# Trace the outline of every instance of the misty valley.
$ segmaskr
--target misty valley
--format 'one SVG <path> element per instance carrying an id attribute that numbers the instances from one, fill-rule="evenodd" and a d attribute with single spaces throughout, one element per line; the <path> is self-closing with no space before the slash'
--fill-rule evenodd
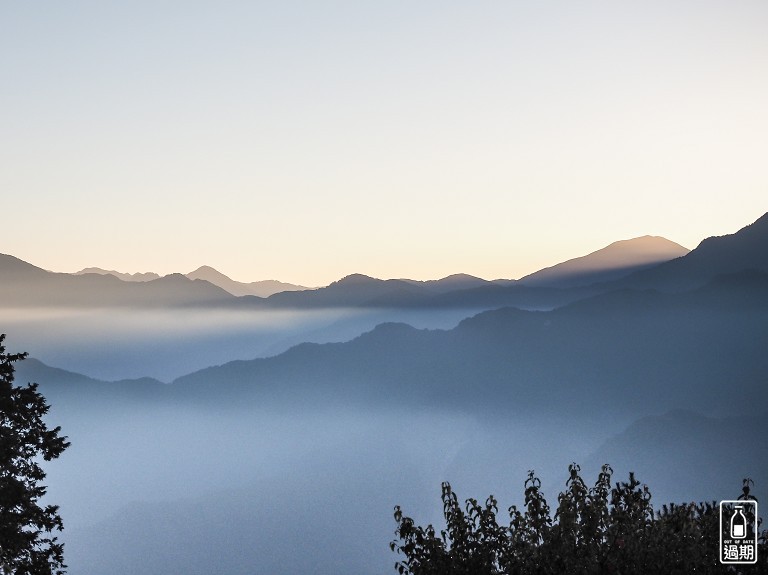
<path id="1" fill-rule="evenodd" d="M 569 463 L 579 463 L 589 483 L 608 462 L 621 480 L 631 471 L 652 489 L 654 503 L 736 499 L 745 476 L 753 479 L 758 500 L 768 500 L 768 444 L 763 440 L 768 401 L 768 214 L 729 236 L 708 238 L 692 251 L 660 242 L 624 244 L 560 264 L 519 280 L 488 281 L 461 275 L 428 282 L 350 276 L 325 287 L 255 295 L 230 293 L 219 276 L 127 279 L 105 273 L 53 274 L 10 256 L 0 256 L 0 332 L 8 334 L 7 348 L 31 354 L 16 366 L 16 383 L 37 382 L 51 407 L 46 419 L 72 441 L 60 459 L 46 464 L 47 501 L 59 505 L 65 527 L 61 535 L 70 572 L 84 575 L 113 574 L 391 573 L 397 557 L 388 549 L 396 528 L 392 509 L 399 504 L 421 523 L 441 524 L 440 486 L 445 480 L 466 497 L 498 496 L 501 509 L 521 504 L 528 470 L 535 470 L 549 499 L 564 488 Z"/>
<path id="2" fill-rule="evenodd" d="M 481 310 L 385 310 L 356 308 L 248 310 L 205 308 L 157 309 L 92 308 L 0 309 L 4 327 L 20 348 L 36 350 L 35 355 L 60 368 L 108 381 L 149 377 L 165 382 L 197 370 L 231 361 L 274 356 L 302 342 L 325 343 L 347 341 L 387 321 L 403 322 L 418 328 L 443 329 L 455 327 L 462 319 Z"/>

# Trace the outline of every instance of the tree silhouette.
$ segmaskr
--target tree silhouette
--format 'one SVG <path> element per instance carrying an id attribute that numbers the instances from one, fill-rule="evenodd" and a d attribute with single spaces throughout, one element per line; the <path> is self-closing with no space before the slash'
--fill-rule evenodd
<path id="1" fill-rule="evenodd" d="M 56 506 L 50 505 L 41 506 L 39 502 L 46 492 L 46 487 L 41 483 L 46 475 L 40 465 L 40 458 L 49 461 L 59 456 L 70 444 L 60 434 L 60 427 L 49 430 L 43 418 L 50 408 L 45 399 L 37 390 L 37 384 L 31 383 L 25 386 L 14 386 L 14 363 L 25 358 L 27 353 L 7 354 L 3 343 L 6 335 L 0 333 L 0 569 L 5 573 L 32 575 L 64 574 L 63 546 L 51 532 L 64 528 Z"/>
<path id="2" fill-rule="evenodd" d="M 491 495 L 482 506 L 476 499 L 468 499 L 463 509 L 449 483 L 442 484 L 442 498 L 446 528 L 438 533 L 432 525 L 422 528 L 395 506 L 396 535 L 400 539 L 390 543 L 390 548 L 403 557 L 394 566 L 401 575 L 576 575 L 601 574 L 644 575 L 649 573 L 672 575 L 693 573 L 714 574 L 737 572 L 719 562 L 719 508 L 714 502 L 664 505 L 659 512 L 652 511 L 650 491 L 630 473 L 629 482 L 618 482 L 611 488 L 612 469 L 604 465 L 594 486 L 589 489 L 579 474 L 580 466 L 573 464 L 553 517 L 541 489 L 541 483 L 531 470 L 525 483 L 525 504 L 522 510 L 513 505 L 509 510 L 510 524 L 504 525 L 497 522 L 498 505 Z M 759 537 L 757 565 L 749 565 L 744 573 L 768 573 L 768 535 L 764 530 Z M 755 499 L 750 493 L 751 480 L 745 479 L 740 499 Z"/>

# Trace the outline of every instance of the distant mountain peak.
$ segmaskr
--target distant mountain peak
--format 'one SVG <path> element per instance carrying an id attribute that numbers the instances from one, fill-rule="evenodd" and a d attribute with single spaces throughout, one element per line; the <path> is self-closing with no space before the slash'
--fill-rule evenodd
<path id="1" fill-rule="evenodd" d="M 108 270 L 97 267 L 88 267 L 72 274 L 75 275 L 84 275 L 88 274 L 107 275 L 114 276 L 123 281 L 144 282 L 153 280 L 161 277 L 158 273 L 150 272 L 124 273 L 113 270 Z"/>
<path id="2" fill-rule="evenodd" d="M 200 281 L 198 280 L 193 280 L 189 278 L 183 274 L 179 273 L 172 273 L 163 276 L 157 279 L 152 281 L 152 285 L 171 284 L 191 284 L 195 281 Z"/>
<path id="3" fill-rule="evenodd" d="M 382 280 L 358 273 L 354 273 L 346 276 L 330 285 L 342 286 L 371 284 L 380 282 L 384 280 Z"/>
<path id="4" fill-rule="evenodd" d="M 469 274 L 463 273 L 450 274 L 436 281 L 441 282 L 449 283 L 453 282 L 457 283 L 472 282 L 483 282 L 488 281 L 475 276 Z"/>
<path id="5" fill-rule="evenodd" d="M 208 265 L 204 265 L 191 272 L 184 275 L 191 279 L 202 279 L 216 283 L 212 280 L 223 280 L 234 281 L 228 276 Z"/>
<path id="6" fill-rule="evenodd" d="M 571 259 L 551 267 L 545 268 L 521 279 L 520 283 L 533 286 L 571 287 L 583 286 L 599 282 L 614 280 L 646 268 L 654 266 L 686 255 L 690 250 L 663 237 L 646 235 L 635 238 L 616 241 L 603 248 L 584 256 Z"/>
<path id="7" fill-rule="evenodd" d="M 14 256 L 5 254 L 0 254 L 0 275 L 5 279 L 19 278 L 25 276 L 44 276 L 50 273 L 43 269 L 22 260 Z"/>
<path id="8" fill-rule="evenodd" d="M 247 283 L 234 280 L 209 265 L 204 265 L 185 275 L 191 279 L 198 279 L 207 281 L 223 289 L 236 296 L 255 296 L 264 298 L 279 292 L 288 291 L 303 291 L 307 289 L 306 287 L 272 280 L 265 280 Z"/>
<path id="9" fill-rule="evenodd" d="M 405 279 L 397 280 L 409 284 L 427 288 L 431 293 L 435 294 L 446 293 L 452 291 L 457 291 L 475 288 L 487 285 L 491 283 L 484 279 L 464 273 L 455 273 L 436 280 L 427 280 L 423 281 L 419 280 Z"/>
<path id="10" fill-rule="evenodd" d="M 211 266 L 206 265 L 202 265 L 194 271 L 189 273 L 203 272 L 212 273 L 210 272 L 215 273 L 223 275 L 225 275 L 220 272 Z"/>
<path id="11" fill-rule="evenodd" d="M 693 250 L 684 256 L 651 269 L 637 272 L 621 280 L 624 284 L 639 288 L 651 288 L 672 291 L 691 289 L 702 285 L 718 275 L 735 273 L 750 269 L 768 272 L 768 212 L 754 222 L 731 234 L 706 238 Z"/>

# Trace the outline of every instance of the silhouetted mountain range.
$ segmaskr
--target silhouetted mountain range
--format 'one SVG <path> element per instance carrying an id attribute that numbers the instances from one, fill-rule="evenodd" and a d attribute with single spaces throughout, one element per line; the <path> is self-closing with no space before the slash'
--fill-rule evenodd
<path id="1" fill-rule="evenodd" d="M 243 296 L 247 295 L 256 296 L 264 298 L 277 293 L 288 291 L 300 291 L 310 289 L 304 286 L 286 283 L 274 280 L 265 280 L 246 283 L 233 280 L 220 272 L 209 266 L 203 266 L 191 272 L 184 275 L 191 279 L 199 279 L 207 281 L 223 289 L 236 296 Z"/>
<path id="2" fill-rule="evenodd" d="M 421 281 L 406 279 L 382 280 L 354 273 L 323 288 L 313 289 L 271 280 L 249 283 L 237 282 L 207 265 L 185 275 L 178 274 L 162 277 L 150 272 L 129 274 L 98 268 L 87 268 L 74 274 L 48 272 L 11 256 L 0 256 L 0 293 L 8 306 L 226 306 L 266 307 L 270 308 L 377 307 L 386 308 L 443 307 L 481 309 L 513 305 L 525 308 L 553 308 L 601 291 L 584 286 L 591 281 L 611 279 L 659 261 L 679 255 L 684 248 L 661 238 L 640 238 L 613 244 L 602 250 L 531 275 L 520 282 L 513 280 L 486 280 L 465 274 L 457 274 L 437 280 Z"/>
<path id="3" fill-rule="evenodd" d="M 665 291 L 682 291 L 700 286 L 718 275 L 729 274 L 748 269 L 768 272 L 768 212 L 751 224 L 733 234 L 705 239 L 693 250 L 685 256 L 630 275 L 613 283 L 611 287 L 631 287 L 645 289 L 650 288 Z"/>
<path id="4" fill-rule="evenodd" d="M 21 306 L 85 306 L 96 307 L 119 306 L 173 306 L 221 304 L 236 298 L 223 289 L 201 280 L 192 280 L 180 274 L 173 274 L 145 282 L 125 282 L 111 275 L 93 274 L 78 275 L 49 272 L 11 256 L 0 254 L 0 296 L 6 307 Z"/>
<path id="5" fill-rule="evenodd" d="M 187 387 L 190 394 L 204 393 L 213 387 L 220 399 L 228 396 L 239 401 L 248 396 L 318 401 L 334 397 L 350 401 L 397 402 L 452 407 L 482 404 L 493 398 L 491 409 L 542 407 L 557 397 L 558 402 L 582 409 L 605 407 L 615 410 L 643 411 L 663 398 L 668 407 L 692 407 L 702 410 L 718 405 L 732 407 L 739 405 L 739 397 L 751 397 L 750 407 L 768 409 L 764 375 L 768 368 L 768 275 L 749 273 L 714 282 L 693 293 L 676 295 L 647 291 L 624 290 L 600 295 L 548 312 L 529 312 L 508 308 L 481 313 L 449 331 L 417 330 L 403 324 L 384 324 L 348 343 L 319 345 L 303 344 L 273 358 L 234 362 L 177 379 L 173 385 Z M 723 386 L 740 390 L 729 397 L 723 397 Z"/>
<path id="6" fill-rule="evenodd" d="M 618 242 L 591 254 L 530 275 L 517 282 L 506 280 L 488 282 L 467 276 L 452 276 L 436 282 L 415 282 L 411 280 L 380 280 L 358 275 L 354 275 L 312 292 L 276 294 L 265 301 L 265 305 L 272 307 L 370 306 L 375 307 L 445 307 L 475 309 L 491 309 L 506 306 L 534 309 L 551 309 L 591 296 L 619 289 L 653 289 L 676 292 L 701 286 L 720 275 L 752 269 L 768 272 L 768 213 L 754 223 L 731 235 L 706 239 L 692 252 L 668 240 L 649 236 Z M 460 289 L 447 289 L 449 285 Z"/>
<path id="7" fill-rule="evenodd" d="M 56 292 L 58 302 L 112 305 L 116 302 L 230 306 L 274 308 L 346 306 L 457 307 L 527 301 L 530 307 L 558 304 L 556 308 L 536 312 L 508 306 L 479 313 L 446 330 L 416 329 L 403 323 L 385 323 L 344 343 L 301 344 L 270 358 L 230 362 L 191 373 L 166 384 L 148 378 L 105 383 L 29 359 L 17 364 L 16 382 L 37 381 L 52 405 L 50 418 L 71 437 L 72 447 L 49 477 L 51 501 L 62 501 L 62 512 L 100 518 L 64 532 L 70 555 L 85 573 L 163 571 L 182 565 L 185 572 L 251 572 L 254 564 L 280 569 L 298 540 L 312 540 L 312 550 L 330 551 L 332 571 L 360 572 L 372 550 L 392 534 L 391 507 L 411 495 L 425 501 L 420 485 L 436 489 L 441 480 L 502 475 L 505 486 L 523 481 L 531 459 L 553 467 L 564 451 L 583 463 L 585 480 L 592 482 L 599 464 L 612 463 L 619 481 L 631 470 L 650 485 L 656 506 L 671 499 L 734 498 L 742 477 L 753 477 L 762 496 L 768 477 L 762 427 L 768 408 L 768 227 L 765 216 L 737 234 L 705 240 L 692 252 L 659 266 L 590 286 L 560 288 L 478 280 L 462 276 L 431 282 L 377 279 L 355 274 L 318 290 L 236 298 L 206 281 L 177 275 L 145 282 L 123 282 L 112 276 L 52 274 L 8 256 L 0 257 L 0 295 L 34 303 Z M 290 564 L 298 573 L 311 570 L 315 555 Z M 332 564 L 362 540 L 358 559 Z M 259 531 L 258 543 L 250 546 L 250 535 Z"/>
<path id="8" fill-rule="evenodd" d="M 382 280 L 358 274 L 348 276 L 323 288 L 280 292 L 265 298 L 249 295 L 238 297 L 204 279 L 191 279 L 181 274 L 174 274 L 147 281 L 122 281 L 110 274 L 66 274 L 49 272 L 11 256 L 0 255 L 0 294 L 7 307 L 22 306 L 164 307 L 189 306 L 300 309 L 363 307 L 398 308 L 436 307 L 483 308 L 517 305 L 523 307 L 552 307 L 583 297 L 583 291 L 570 292 L 548 288 L 533 288 L 514 284 L 506 286 L 482 280 L 475 281 L 466 276 L 451 277 L 429 282 L 417 282 L 410 280 Z M 466 289 L 470 285 L 481 286 Z"/>
<path id="9" fill-rule="evenodd" d="M 443 293 L 485 286 L 493 282 L 466 274 L 454 274 L 437 280 L 432 280 L 422 281 L 406 279 L 400 280 L 419 286 L 424 287 L 434 293 Z"/>
<path id="10" fill-rule="evenodd" d="M 197 269 L 184 275 L 193 280 L 197 279 L 204 280 L 223 289 L 233 295 L 238 296 L 251 295 L 261 297 L 266 297 L 282 291 L 296 291 L 310 289 L 306 287 L 273 280 L 266 280 L 246 283 L 233 280 L 210 266 L 202 266 Z M 161 278 L 159 274 L 151 272 L 130 274 L 94 267 L 90 267 L 77 272 L 73 275 L 97 274 L 102 275 L 112 275 L 124 281 L 146 282 Z"/>
<path id="11" fill-rule="evenodd" d="M 123 281 L 150 281 L 162 277 L 158 274 L 153 272 L 122 273 L 114 270 L 106 270 L 96 267 L 89 267 L 74 273 L 73 275 L 98 274 L 101 275 L 112 275 Z"/>
<path id="12" fill-rule="evenodd" d="M 608 246 L 585 256 L 573 259 L 539 271 L 519 279 L 520 283 L 531 286 L 568 287 L 576 287 L 614 280 L 628 275 L 686 255 L 690 250 L 664 238 L 655 236 L 644 236 L 637 238 L 614 242 Z"/>
<path id="13" fill-rule="evenodd" d="M 463 321 L 453 330 L 418 330 L 404 324 L 383 324 L 349 342 L 333 344 L 302 344 L 272 358 L 232 362 L 181 377 L 168 386 L 146 380 L 140 388 L 152 394 L 155 388 L 192 403 L 242 405 L 269 402 L 308 404 L 328 402 L 423 405 L 438 405 L 452 409 L 518 411 L 541 409 L 553 401 L 579 409 L 608 409 L 614 412 L 643 413 L 662 400 L 667 408 L 690 408 L 702 411 L 768 410 L 768 390 L 765 375 L 768 367 L 768 274 L 751 271 L 720 278 L 692 292 L 669 295 L 653 291 L 621 290 L 588 298 L 549 312 L 531 312 L 508 308 L 485 312 Z M 134 383 L 112 384 L 114 388 L 132 387 Z M 45 375 L 40 380 L 67 379 Z"/>
<path id="14" fill-rule="evenodd" d="M 49 366 L 38 360 L 30 357 L 16 365 L 16 381 L 20 384 L 36 382 L 51 405 L 64 414 L 94 407 L 101 412 L 114 408 L 119 409 L 128 402 L 136 402 L 151 405 L 159 405 L 172 396 L 170 387 L 152 378 L 129 379 L 112 382 L 108 382 L 89 377 L 85 375 Z"/>
<path id="15" fill-rule="evenodd" d="M 263 298 L 251 295 L 236 297 L 213 281 L 240 293 L 256 288 L 251 284 L 240 284 L 207 267 L 191 272 L 193 279 L 177 274 L 142 282 L 124 282 L 111 275 L 93 274 L 72 275 L 48 272 L 10 256 L 0 256 L 0 293 L 6 305 L 155 306 L 243 306 L 251 308 L 294 308 L 298 309 L 355 307 L 404 308 L 440 308 L 491 309 L 506 306 L 534 309 L 552 309 L 596 294 L 627 288 L 681 291 L 703 285 L 717 276 L 747 269 L 768 270 L 768 214 L 733 235 L 705 239 L 695 250 L 655 266 L 652 262 L 685 252 L 685 248 L 661 238 L 644 237 L 615 243 L 597 252 L 530 275 L 518 282 L 503 280 L 488 281 L 461 274 L 433 281 L 382 280 L 358 274 L 348 276 L 323 288 L 297 291 L 282 291 Z M 618 279 L 604 281 L 618 274 L 624 275 Z M 285 284 L 273 288 L 285 289 Z"/>

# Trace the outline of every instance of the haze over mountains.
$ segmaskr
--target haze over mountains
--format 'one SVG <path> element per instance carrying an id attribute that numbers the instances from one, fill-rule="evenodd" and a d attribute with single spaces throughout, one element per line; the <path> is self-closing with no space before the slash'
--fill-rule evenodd
<path id="1" fill-rule="evenodd" d="M 671 241 L 647 236 L 615 243 L 601 250 L 527 276 L 518 282 L 511 280 L 489 281 L 464 274 L 457 274 L 437 280 L 421 281 L 402 279 L 382 280 L 354 273 L 323 288 L 313 289 L 271 280 L 247 283 L 237 282 L 206 265 L 192 272 L 161 277 L 153 273 L 127 274 L 88 267 L 74 274 L 48 272 L 12 256 L 0 255 L 0 293 L 6 306 L 194 306 L 296 308 L 341 307 L 436 307 L 484 309 L 506 305 L 551 308 L 579 298 L 590 292 L 579 291 L 568 293 L 537 288 L 559 288 L 582 287 L 594 282 L 623 277 L 634 271 L 675 258 L 688 251 Z"/>
<path id="2" fill-rule="evenodd" d="M 191 280 L 199 279 L 204 280 L 225 290 L 232 295 L 239 296 L 251 295 L 261 297 L 266 297 L 282 291 L 298 291 L 312 288 L 273 280 L 265 280 L 247 283 L 236 281 L 209 266 L 202 266 L 184 275 Z M 103 275 L 112 275 L 124 281 L 150 281 L 160 279 L 160 275 L 152 272 L 129 274 L 92 267 L 77 271 L 74 275 L 96 274 Z"/>
<path id="3" fill-rule="evenodd" d="M 58 365 L 25 346 L 36 357 L 18 365 L 17 381 L 37 381 L 53 406 L 50 417 L 72 440 L 72 449 L 50 467 L 50 498 L 61 505 L 68 562 L 74 572 L 86 575 L 139 573 L 389 573 L 395 559 L 386 549 L 393 532 L 392 507 L 399 503 L 422 524 L 440 520 L 439 482 L 449 480 L 462 497 L 500 496 L 502 508 L 521 501 L 526 470 L 536 469 L 551 505 L 564 485 L 568 463 L 577 461 L 591 484 L 601 463 L 611 463 L 619 481 L 631 470 L 652 489 L 654 505 L 674 501 L 736 498 L 744 476 L 753 478 L 758 499 L 768 494 L 768 458 L 763 432 L 768 406 L 768 214 L 732 235 L 707 239 L 690 252 L 669 241 L 648 237 L 617 244 L 516 281 L 491 281 L 460 275 L 429 282 L 349 276 L 321 289 L 273 294 L 270 298 L 236 297 L 205 280 L 173 275 L 142 283 L 84 275 L 51 274 L 8 256 L 1 258 L 2 289 L 11 301 L 38 302 L 48 288 L 59 288 L 71 302 L 84 277 L 105 302 L 128 298 L 126 332 L 114 338 L 115 325 L 95 328 L 80 355 L 109 356 L 109 347 L 127 349 L 140 371 L 110 383 L 45 364 Z M 187 348 L 209 363 L 162 382 L 145 376 L 155 356 L 168 354 L 167 340 Z M 29 325 L 66 339 L 63 325 L 85 328 L 101 315 L 83 307 L 62 325 L 49 314 Z M 276 352 L 262 355 L 244 324 L 257 321 L 298 327 L 263 327 Z M 655 265 L 632 256 L 617 268 L 613 254 L 643 247 L 675 258 Z M 163 296 L 162 312 L 145 309 L 145 288 Z M 212 347 L 238 353 L 238 361 L 210 361 Z M 16 315 L 45 313 L 23 302 Z M 141 322 L 158 317 L 157 329 Z M 21 287 L 37 291 L 31 295 L 15 293 Z"/>
<path id="4" fill-rule="evenodd" d="M 636 271 L 685 255 L 690 250 L 664 238 L 652 236 L 646 236 L 627 240 L 621 240 L 597 251 L 530 274 L 519 280 L 527 285 L 558 287 L 580 286 L 622 277 Z M 245 283 L 233 280 L 210 266 L 203 266 L 184 275 L 191 279 L 202 279 L 220 287 L 235 296 L 253 295 L 264 298 L 283 291 L 301 291 L 313 288 L 271 280 Z M 502 279 L 491 281 L 466 274 L 458 273 L 440 279 L 421 281 L 404 278 L 396 280 L 422 287 L 433 293 L 442 293 L 485 286 L 492 283 L 507 285 L 517 280 Z M 151 272 L 129 274 L 95 267 L 79 270 L 73 275 L 97 274 L 114 276 L 124 281 L 149 281 L 161 278 L 159 274 Z M 360 274 L 353 274 L 347 278 L 360 277 Z"/>
<path id="5" fill-rule="evenodd" d="M 261 297 L 267 297 L 276 293 L 287 291 L 301 291 L 312 288 L 286 283 L 275 280 L 264 280 L 256 282 L 245 283 L 232 280 L 227 276 L 221 273 L 209 266 L 203 266 L 185 275 L 192 280 L 198 279 L 207 281 L 224 289 L 235 296 L 242 296 L 249 295 Z"/>
<path id="6" fill-rule="evenodd" d="M 96 267 L 89 267 L 74 273 L 73 275 L 98 274 L 101 275 L 112 275 L 123 281 L 149 281 L 157 279 L 161 277 L 158 273 L 150 272 L 123 273 L 113 270 L 106 270 Z"/>

